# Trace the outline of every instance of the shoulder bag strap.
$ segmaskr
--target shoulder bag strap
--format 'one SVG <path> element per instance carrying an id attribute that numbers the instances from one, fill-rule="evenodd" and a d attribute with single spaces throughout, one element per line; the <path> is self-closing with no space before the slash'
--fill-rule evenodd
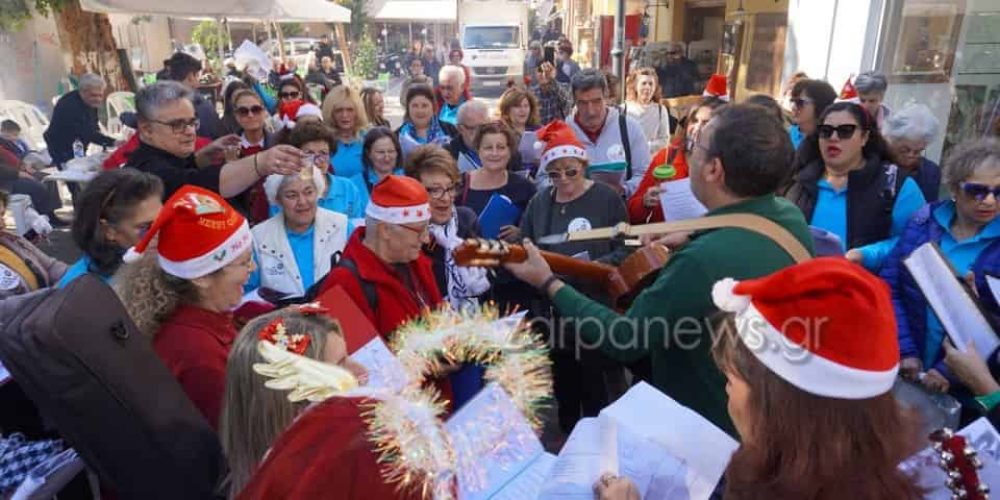
<path id="1" fill-rule="evenodd" d="M 632 160 L 630 144 L 628 134 L 626 118 L 626 113 L 622 112 L 619 112 L 619 117 L 618 121 L 619 123 L 620 135 L 626 158 L 626 176 L 624 180 L 626 182 L 632 178 Z"/>

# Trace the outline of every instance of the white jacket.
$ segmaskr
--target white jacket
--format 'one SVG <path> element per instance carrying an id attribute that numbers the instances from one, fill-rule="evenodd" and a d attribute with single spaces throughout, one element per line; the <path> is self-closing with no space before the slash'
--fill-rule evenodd
<path id="1" fill-rule="evenodd" d="M 255 251 L 259 268 L 260 286 L 268 288 L 294 296 L 303 296 L 306 291 L 291 247 L 289 243 L 283 213 L 279 213 L 252 229 Z M 331 270 L 331 256 L 345 247 L 347 240 L 348 221 L 345 215 L 318 207 L 314 225 L 314 280 L 318 281 Z"/>

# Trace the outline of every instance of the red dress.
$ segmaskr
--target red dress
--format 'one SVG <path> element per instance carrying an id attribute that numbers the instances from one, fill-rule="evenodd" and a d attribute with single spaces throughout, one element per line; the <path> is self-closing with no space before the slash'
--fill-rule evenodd
<path id="1" fill-rule="evenodd" d="M 689 170 L 684 149 L 679 140 L 675 140 L 674 142 L 656 153 L 653 157 L 635 193 L 629 198 L 627 206 L 630 224 L 641 224 L 659 222 L 664 221 L 662 209 L 658 203 L 652 207 L 645 207 L 642 202 L 643 197 L 650 187 L 658 185 L 661 181 L 653 177 L 654 168 L 666 163 L 671 154 L 676 150 L 672 165 L 675 169 L 676 173 L 672 180 L 682 179 L 689 176 Z"/>
<path id="2" fill-rule="evenodd" d="M 189 305 L 180 305 L 159 329 L 152 340 L 154 350 L 176 379 L 197 408 L 214 428 L 218 429 L 225 387 L 226 365 L 231 346 L 237 334 L 231 314 L 215 312 Z"/>
<path id="3" fill-rule="evenodd" d="M 368 439 L 368 429 L 361 415 L 364 406 L 372 401 L 362 398 L 335 398 L 327 400 L 305 411 L 278 438 L 250 482 L 237 498 L 243 500 L 301 499 L 358 500 L 421 499 L 418 491 L 399 492 L 395 485 L 385 484 L 380 472 L 380 465 Z"/>

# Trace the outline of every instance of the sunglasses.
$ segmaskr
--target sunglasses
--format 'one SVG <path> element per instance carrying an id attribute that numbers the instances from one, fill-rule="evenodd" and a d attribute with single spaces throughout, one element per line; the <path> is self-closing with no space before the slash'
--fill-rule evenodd
<path id="1" fill-rule="evenodd" d="M 818 136 L 822 139 L 830 139 L 836 132 L 836 134 L 840 140 L 846 140 L 853 137 L 858 128 L 858 125 L 852 124 L 844 124 L 837 126 L 828 125 L 824 124 L 819 126 L 817 129 Z"/>
<path id="2" fill-rule="evenodd" d="M 261 114 L 264 110 L 263 106 L 258 105 L 254 105 L 250 107 L 239 107 L 235 109 L 236 114 L 243 117 L 253 115 Z"/>
<path id="3" fill-rule="evenodd" d="M 579 169 L 568 169 L 561 171 L 547 171 L 546 174 L 550 180 L 558 180 L 562 178 L 571 179 L 576 177 L 579 173 Z"/>
<path id="4" fill-rule="evenodd" d="M 815 102 L 805 98 L 794 98 L 790 100 L 790 101 L 794 107 L 799 108 L 804 108 L 808 104 Z"/>
<path id="5" fill-rule="evenodd" d="M 995 200 L 1000 200 L 1000 186 L 990 187 L 984 184 L 968 182 L 963 182 L 960 186 L 964 194 L 980 202 L 984 201 L 988 195 L 992 194 Z"/>
<path id="6" fill-rule="evenodd" d="M 301 95 L 300 92 L 296 91 L 291 91 L 293 92 L 282 92 L 278 94 L 281 99 L 297 99 Z"/>

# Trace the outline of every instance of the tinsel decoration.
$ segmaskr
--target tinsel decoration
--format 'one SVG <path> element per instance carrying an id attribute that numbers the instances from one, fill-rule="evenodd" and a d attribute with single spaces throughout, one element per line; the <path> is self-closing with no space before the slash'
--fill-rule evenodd
<path id="1" fill-rule="evenodd" d="M 441 376 L 445 366 L 455 364 L 479 364 L 486 367 L 485 378 L 487 382 L 497 381 L 537 432 L 542 428 L 541 412 L 551 400 L 552 382 L 549 357 L 545 346 L 518 317 L 501 318 L 498 307 L 491 304 L 477 308 L 456 310 L 446 306 L 402 325 L 394 333 L 391 347 L 414 381 L 421 382 L 425 379 Z"/>
<path id="2" fill-rule="evenodd" d="M 452 487 L 456 465 L 455 454 L 441 420 L 446 405 L 436 393 L 426 391 L 417 386 L 410 387 L 398 394 L 359 387 L 356 379 L 350 372 L 338 366 L 325 363 L 292 353 L 268 341 L 259 341 L 258 351 L 267 363 L 254 363 L 254 371 L 270 379 L 264 385 L 270 389 L 291 391 L 288 397 L 291 402 L 307 401 L 320 402 L 332 397 L 366 397 L 374 401 L 372 405 L 363 409 L 363 417 L 368 427 L 369 437 L 381 468 L 382 477 L 389 484 L 396 484 L 399 490 L 417 489 L 423 493 L 424 498 L 450 500 L 454 498 Z"/>

